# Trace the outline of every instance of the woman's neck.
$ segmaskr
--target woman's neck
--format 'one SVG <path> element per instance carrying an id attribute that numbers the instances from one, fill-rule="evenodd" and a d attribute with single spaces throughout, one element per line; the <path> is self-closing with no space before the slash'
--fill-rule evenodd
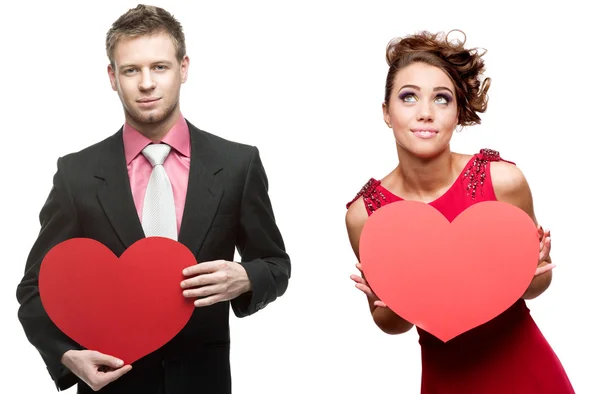
<path id="1" fill-rule="evenodd" d="M 434 157 L 423 159 L 409 153 L 403 148 L 398 145 L 398 150 L 399 164 L 391 175 L 398 181 L 393 182 L 396 188 L 402 190 L 398 193 L 405 199 L 416 200 L 429 202 L 441 196 L 455 181 L 459 170 L 456 165 L 457 159 L 456 155 L 450 151 L 449 147 L 439 154 Z"/>

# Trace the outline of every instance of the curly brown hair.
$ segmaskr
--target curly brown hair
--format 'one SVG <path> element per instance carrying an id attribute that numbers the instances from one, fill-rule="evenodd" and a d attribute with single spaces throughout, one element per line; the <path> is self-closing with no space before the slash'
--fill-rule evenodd
<path id="1" fill-rule="evenodd" d="M 137 37 L 145 35 L 150 35 L 161 32 L 165 32 L 169 34 L 175 46 L 177 59 L 181 62 L 186 54 L 185 38 L 181 24 L 174 16 L 162 8 L 140 4 L 137 7 L 130 9 L 116 20 L 106 34 L 106 52 L 112 66 L 114 67 L 114 50 L 116 45 L 121 38 L 126 38 Z"/>
<path id="2" fill-rule="evenodd" d="M 485 52 L 479 54 L 477 49 L 467 49 L 463 46 L 467 36 L 462 31 L 453 30 L 461 32 L 465 37 L 464 41 L 456 43 L 449 41 L 448 37 L 452 30 L 446 34 L 442 33 L 431 33 L 426 31 L 400 38 L 393 39 L 388 43 L 386 51 L 386 58 L 389 68 L 386 80 L 385 95 L 385 103 L 388 107 L 395 77 L 399 70 L 415 62 L 422 62 L 442 69 L 452 80 L 456 92 L 458 112 L 458 125 L 465 126 L 479 124 L 481 120 L 478 114 L 486 111 L 488 99 L 487 92 L 491 83 L 490 78 L 485 78 L 481 83 L 480 76 L 485 70 L 482 58 Z"/>

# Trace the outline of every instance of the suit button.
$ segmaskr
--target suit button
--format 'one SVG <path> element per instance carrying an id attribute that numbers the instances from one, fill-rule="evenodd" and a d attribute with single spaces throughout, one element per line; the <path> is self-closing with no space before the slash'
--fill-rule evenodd
<path id="1" fill-rule="evenodd" d="M 160 366 L 164 368 L 166 364 L 164 359 L 162 361 L 161 359 L 160 365 L 162 365 Z"/>

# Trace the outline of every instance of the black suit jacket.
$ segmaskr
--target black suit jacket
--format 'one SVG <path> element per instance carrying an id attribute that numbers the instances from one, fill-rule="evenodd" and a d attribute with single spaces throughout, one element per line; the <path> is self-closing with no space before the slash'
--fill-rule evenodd
<path id="1" fill-rule="evenodd" d="M 186 327 L 162 348 L 134 363 L 131 371 L 100 391 L 108 393 L 162 393 L 171 394 L 198 393 L 227 394 L 231 392 L 229 353 L 229 305 L 237 317 L 250 316 L 285 293 L 291 270 L 290 260 L 277 226 L 268 193 L 268 182 L 257 148 L 229 141 L 198 129 L 188 122 L 191 139 L 191 157 L 188 187 L 179 237 L 179 241 L 190 249 L 199 262 L 221 259 L 233 261 L 236 246 L 251 282 L 252 290 L 234 300 L 196 309 Z M 79 393 L 93 392 L 60 363 L 61 356 L 68 350 L 82 348 L 54 326 L 44 310 L 39 296 L 38 279 L 40 264 L 46 253 L 58 243 L 74 237 L 85 237 L 99 241 L 119 256 L 133 243 L 145 236 L 135 208 L 126 167 L 121 128 L 116 134 L 84 150 L 59 158 L 52 188 L 40 214 L 41 230 L 26 263 L 25 273 L 17 289 L 17 298 L 20 304 L 18 316 L 28 339 L 38 350 L 59 390 L 63 390 L 77 383 Z"/>

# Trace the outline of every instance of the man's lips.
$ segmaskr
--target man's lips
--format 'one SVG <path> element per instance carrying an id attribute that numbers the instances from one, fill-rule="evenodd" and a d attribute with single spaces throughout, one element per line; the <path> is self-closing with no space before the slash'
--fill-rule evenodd
<path id="1" fill-rule="evenodd" d="M 136 101 L 139 103 L 149 103 L 154 102 L 160 100 L 160 98 L 150 97 L 152 98 L 143 98 Z"/>

